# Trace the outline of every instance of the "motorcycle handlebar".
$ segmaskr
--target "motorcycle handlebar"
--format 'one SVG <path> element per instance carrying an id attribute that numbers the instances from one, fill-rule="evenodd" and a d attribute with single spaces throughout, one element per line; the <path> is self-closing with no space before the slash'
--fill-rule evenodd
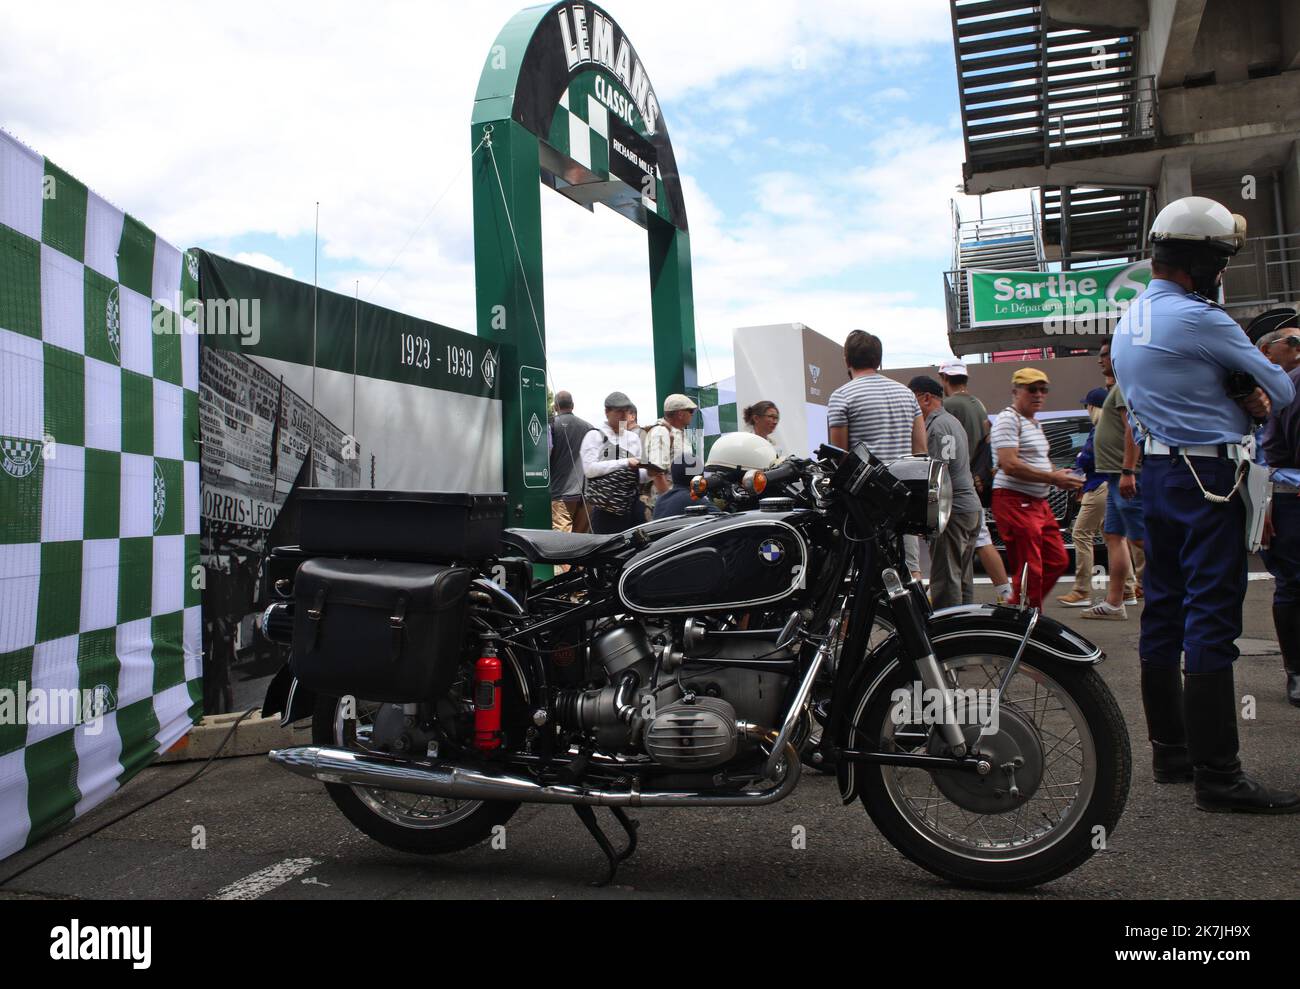
<path id="1" fill-rule="evenodd" d="M 807 469 L 807 463 L 792 459 L 780 465 L 764 472 L 769 487 L 786 484 L 803 478 Z"/>

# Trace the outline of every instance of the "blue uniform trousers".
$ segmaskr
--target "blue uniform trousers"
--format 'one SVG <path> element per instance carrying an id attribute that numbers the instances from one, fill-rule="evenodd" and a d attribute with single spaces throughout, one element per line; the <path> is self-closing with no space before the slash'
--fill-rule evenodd
<path id="1" fill-rule="evenodd" d="M 1142 490 L 1146 541 L 1145 605 L 1141 625 L 1140 654 L 1143 663 L 1156 668 L 1177 668 L 1184 653 L 1187 674 L 1213 673 L 1231 667 L 1239 655 L 1235 642 L 1242 635 L 1242 607 L 1248 584 L 1248 556 L 1245 544 L 1245 504 L 1238 495 L 1225 505 L 1206 501 L 1183 457 L 1149 456 L 1145 461 Z M 1234 487 L 1239 465 L 1226 459 L 1191 458 L 1197 474 L 1207 491 L 1224 496 Z"/>
<path id="2" fill-rule="evenodd" d="M 1300 608 L 1300 496 L 1293 493 L 1274 496 L 1273 505 L 1273 524 L 1275 532 L 1269 549 L 1260 554 L 1276 582 L 1274 605 L 1280 607 Z"/>

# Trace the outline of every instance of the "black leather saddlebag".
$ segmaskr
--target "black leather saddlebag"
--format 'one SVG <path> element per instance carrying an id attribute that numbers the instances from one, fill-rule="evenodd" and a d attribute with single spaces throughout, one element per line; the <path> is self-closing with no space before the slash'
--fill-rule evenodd
<path id="1" fill-rule="evenodd" d="M 301 685 L 317 693 L 390 703 L 413 703 L 436 698 L 446 691 L 454 680 L 464 642 L 466 605 L 473 572 L 467 568 L 388 562 L 313 559 L 300 568 L 294 586 L 295 608 L 292 668 Z"/>

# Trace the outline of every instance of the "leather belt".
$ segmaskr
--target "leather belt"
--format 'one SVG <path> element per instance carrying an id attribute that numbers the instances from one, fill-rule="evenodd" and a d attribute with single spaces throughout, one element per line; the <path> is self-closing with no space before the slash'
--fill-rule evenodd
<path id="1" fill-rule="evenodd" d="M 1197 457 L 1217 459 L 1226 459 L 1236 462 L 1250 461 L 1250 457 L 1243 444 L 1226 444 L 1201 446 L 1172 447 L 1148 436 L 1144 444 L 1144 452 L 1150 456 Z"/>

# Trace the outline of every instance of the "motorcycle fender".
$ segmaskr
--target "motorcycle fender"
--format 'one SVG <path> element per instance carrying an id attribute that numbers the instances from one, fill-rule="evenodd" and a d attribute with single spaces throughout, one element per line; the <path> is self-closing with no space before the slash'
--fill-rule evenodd
<path id="1" fill-rule="evenodd" d="M 266 718 L 278 713 L 282 714 L 281 726 L 284 727 L 312 716 L 315 705 L 315 694 L 300 685 L 287 663 L 275 676 L 268 688 L 262 709 L 262 717 Z"/>
<path id="2" fill-rule="evenodd" d="M 1018 608 L 987 605 L 967 605 L 935 612 L 928 625 L 928 632 L 932 643 L 936 644 L 954 638 L 975 633 L 983 637 L 1003 638 L 1018 643 L 1023 639 L 1029 613 Z M 1087 665 L 1099 665 L 1106 657 L 1100 648 L 1068 627 L 1044 615 L 1040 616 L 1026 650 L 1026 655 L 1036 655 L 1042 659 Z"/>
<path id="3" fill-rule="evenodd" d="M 1002 639 L 1015 649 L 1024 637 L 1029 613 L 1017 608 L 986 605 L 967 605 L 935 612 L 927 624 L 928 635 L 938 654 L 942 655 L 946 644 L 962 638 Z M 1041 616 L 1027 645 L 1025 655 L 1043 661 L 1098 666 L 1106 657 L 1099 647 L 1055 620 Z M 897 636 L 890 636 L 860 666 L 846 696 L 852 699 L 836 744 L 846 748 L 852 726 L 868 699 L 885 679 L 901 656 Z M 857 796 L 857 773 L 854 767 L 841 762 L 836 769 L 843 803 L 848 804 Z"/>

